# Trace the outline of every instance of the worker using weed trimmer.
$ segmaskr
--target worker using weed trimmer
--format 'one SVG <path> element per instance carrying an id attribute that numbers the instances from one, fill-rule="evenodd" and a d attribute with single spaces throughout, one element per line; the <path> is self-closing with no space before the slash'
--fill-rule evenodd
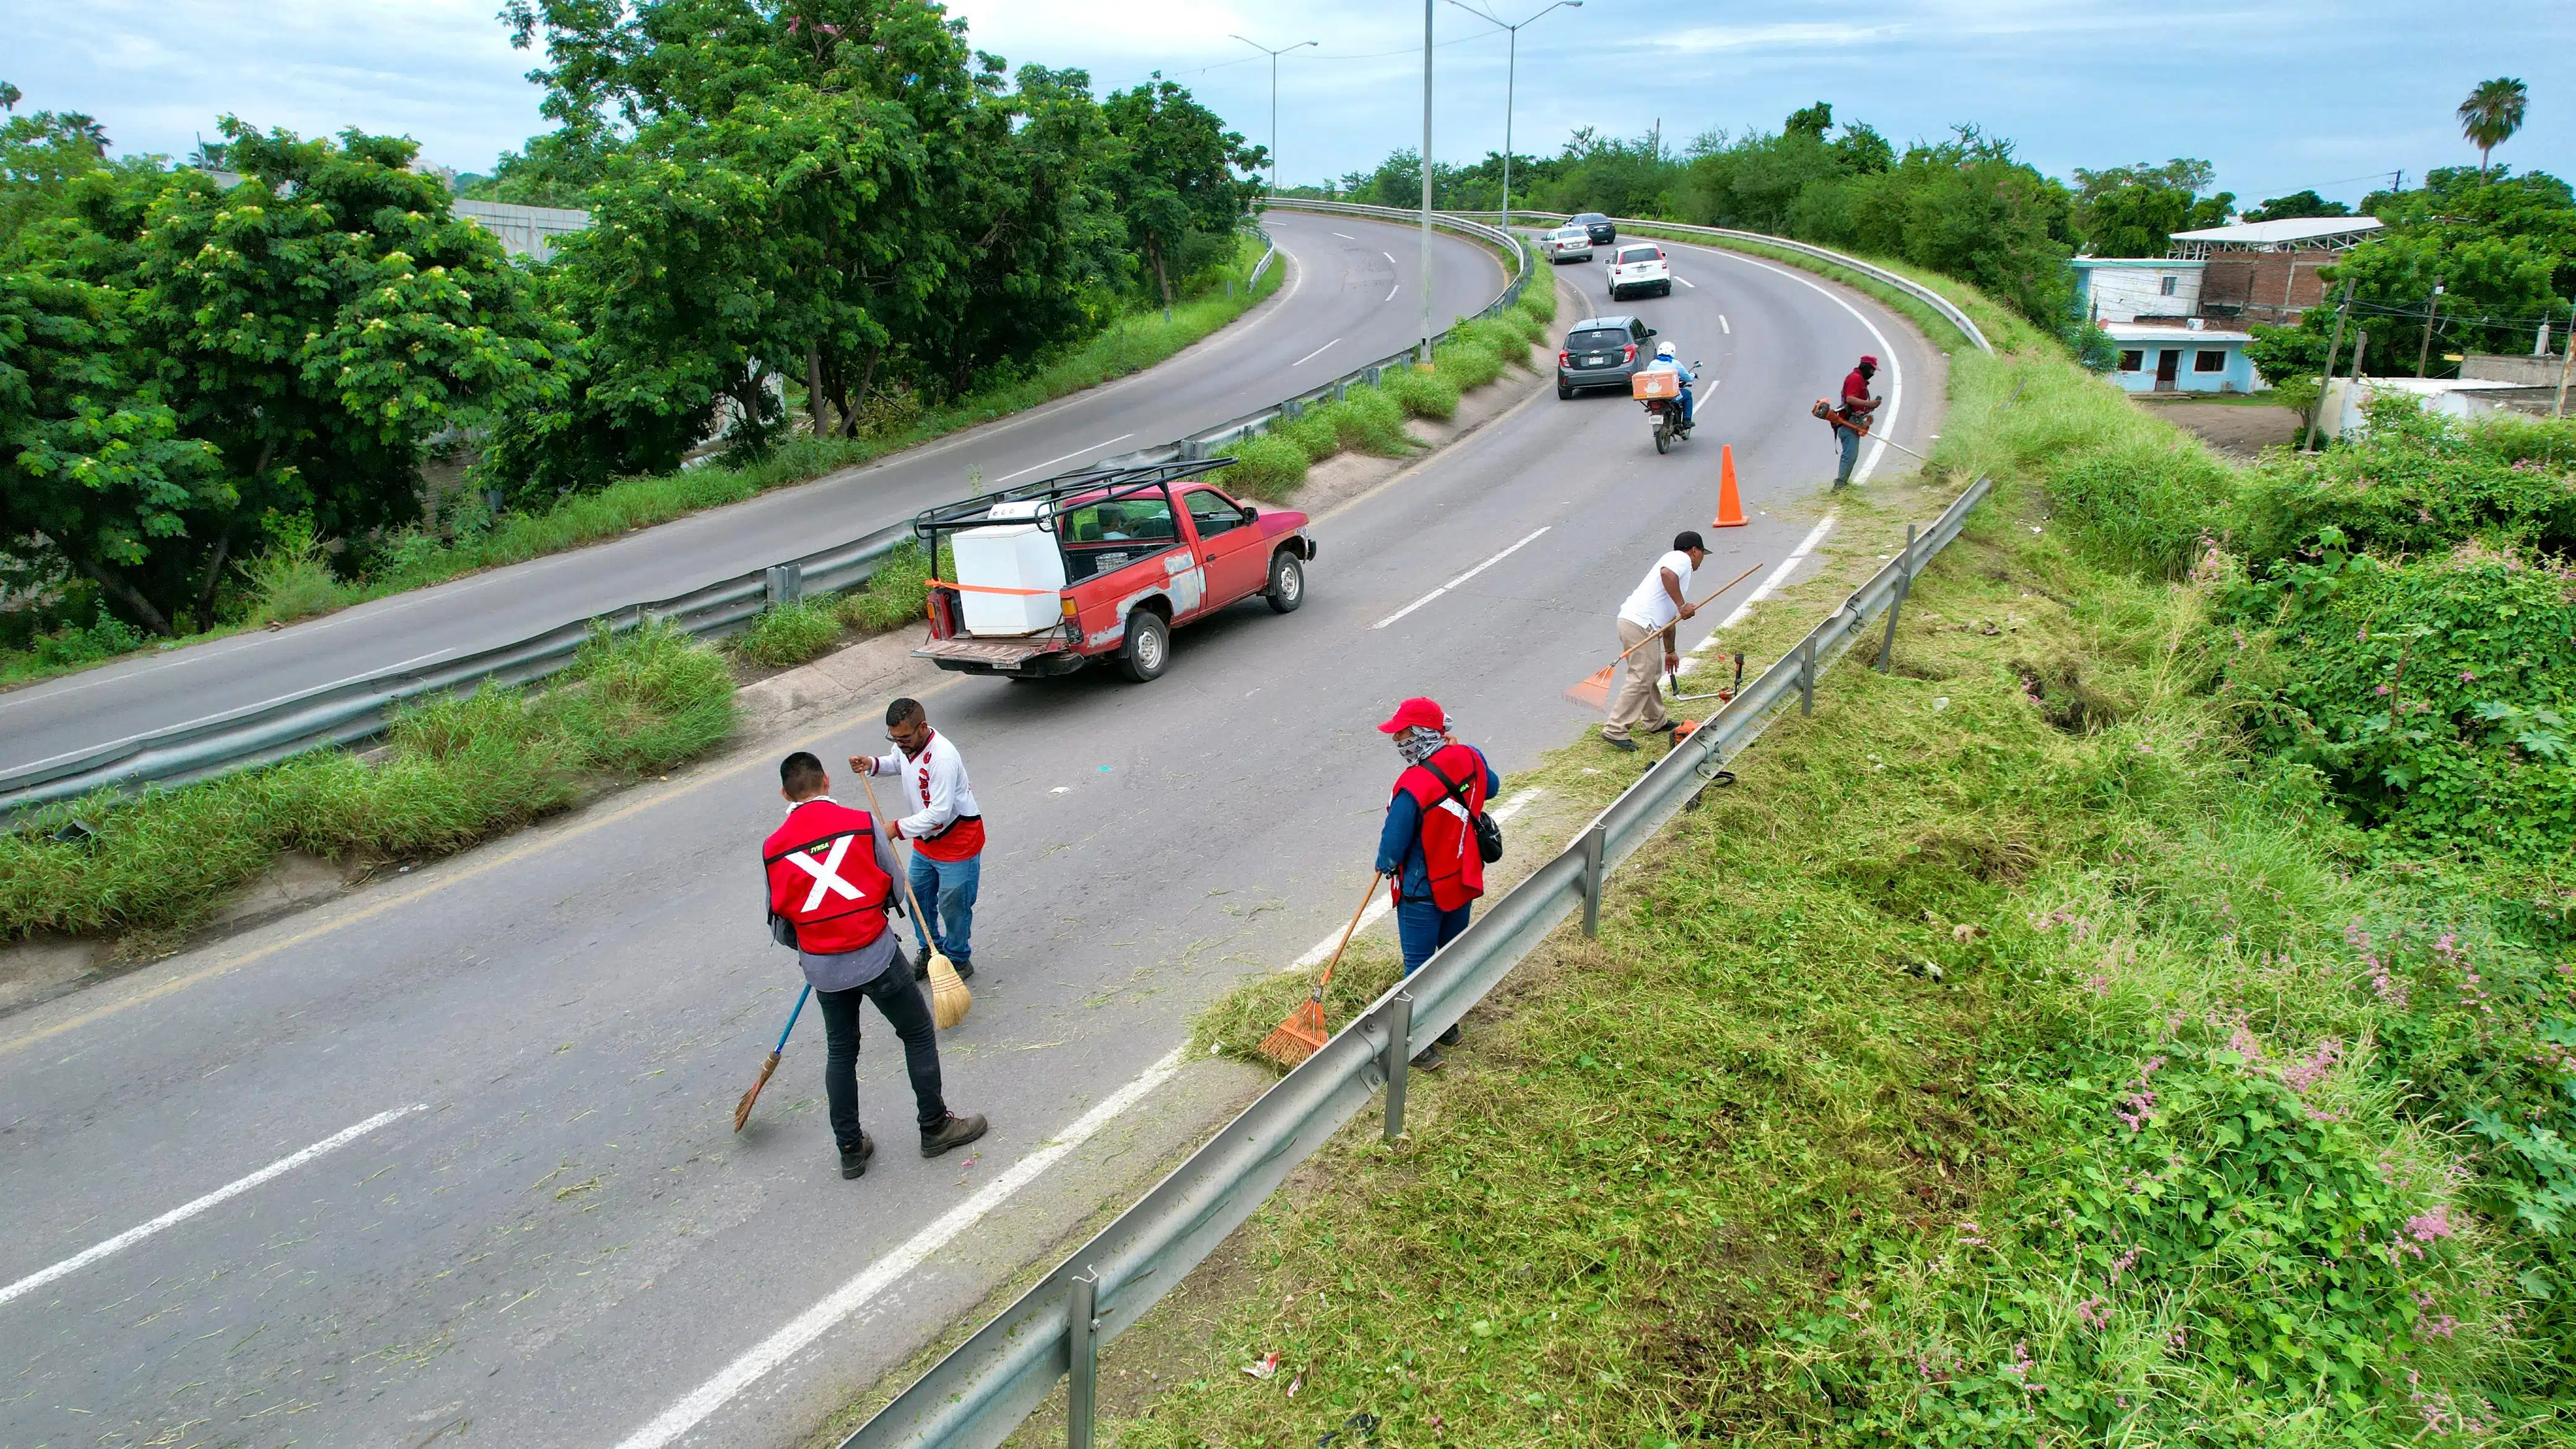
<path id="1" fill-rule="evenodd" d="M 1405 973 L 1408 977 L 1468 926 L 1473 901 L 1484 893 L 1483 866 L 1501 855 L 1501 833 L 1484 809 L 1502 783 L 1481 751 L 1454 739 L 1445 711 L 1432 699 L 1417 697 L 1404 701 L 1379 729 L 1390 736 L 1405 762 L 1384 818 L 1375 867 L 1378 874 L 1395 878 L 1397 926 Z M 1441 1065 L 1440 1046 L 1457 1044 L 1461 1033 L 1455 1024 L 1413 1058 L 1413 1066 L 1429 1071 Z"/>
<path id="2" fill-rule="evenodd" d="M 790 803 L 786 819 L 762 846 L 773 927 L 783 943 L 792 944 L 824 1020 L 826 1035 L 825 1090 L 843 1178 L 861 1177 L 876 1147 L 859 1123 L 854 1069 L 860 1045 L 859 1004 L 871 998 L 902 1040 L 916 1105 L 922 1155 L 932 1157 L 980 1138 L 988 1127 L 984 1116 L 951 1114 L 944 1103 L 931 1009 L 888 924 L 895 860 L 871 815 L 831 800 L 828 775 L 815 755 L 800 751 L 787 756 L 780 766 L 781 794 Z"/>
<path id="3" fill-rule="evenodd" d="M 1638 748 L 1631 732 L 1663 733 L 1675 728 L 1663 706 L 1658 685 L 1663 675 L 1678 672 L 1677 624 L 1696 615 L 1696 606 L 1687 600 L 1692 577 L 1708 553 L 1700 533 L 1687 529 L 1674 537 L 1672 549 L 1657 560 L 1620 608 L 1616 624 L 1626 676 L 1602 728 L 1602 738 L 1615 749 L 1631 752 Z M 1663 638 L 1660 652 L 1646 644 L 1657 633 Z"/>
<path id="4" fill-rule="evenodd" d="M 896 698 L 886 709 L 887 737 L 896 751 L 880 757 L 852 755 L 848 762 L 853 770 L 902 779 L 915 813 L 884 823 L 886 836 L 913 842 L 908 881 L 930 919 L 914 921 L 926 969 L 933 951 L 946 955 L 960 978 L 973 978 L 971 933 L 986 831 L 957 746 L 931 728 L 922 704 L 910 698 Z"/>
<path id="5" fill-rule="evenodd" d="M 1833 486 L 1838 489 L 1849 484 L 1857 461 L 1862 440 L 1866 436 L 1873 416 L 1884 401 L 1870 393 L 1870 382 L 1879 366 L 1876 356 L 1864 354 L 1843 382 L 1839 404 L 1828 409 L 1820 405 L 1818 415 L 1832 424 L 1839 450 L 1839 469 Z"/>

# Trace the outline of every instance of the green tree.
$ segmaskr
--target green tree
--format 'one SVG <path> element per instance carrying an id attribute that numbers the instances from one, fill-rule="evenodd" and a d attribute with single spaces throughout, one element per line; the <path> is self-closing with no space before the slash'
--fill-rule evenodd
<path id="1" fill-rule="evenodd" d="M 2311 188 L 2284 196 L 2265 200 L 2256 208 L 2243 213 L 2240 220 L 2248 222 L 2318 217 L 2340 217 L 2352 215 L 2351 208 L 2344 203 L 2325 200 Z"/>
<path id="2" fill-rule="evenodd" d="M 2490 151 L 2516 133 L 2524 122 L 2528 98 L 2527 87 L 2519 79 L 2500 77 L 2480 83 L 2456 110 L 2464 136 L 2481 150 L 2480 172 L 2486 172 Z"/>
<path id="3" fill-rule="evenodd" d="M 2177 158 L 2159 167 L 2145 162 L 2097 171 L 2079 169 L 2074 172 L 2079 188 L 2071 208 L 2071 222 L 2092 255 L 2112 257 L 2148 257 L 2165 255 L 2175 232 L 2225 224 L 2235 198 L 2228 192 L 2205 198 L 2198 195 L 2209 188 L 2213 173 L 2209 162 Z"/>
<path id="4" fill-rule="evenodd" d="M 1258 173 L 1268 157 L 1265 148 L 1247 145 L 1240 134 L 1225 129 L 1220 118 L 1194 101 L 1187 89 L 1155 72 L 1150 80 L 1127 91 L 1113 92 L 1102 104 L 1108 127 L 1120 144 L 1106 166 L 1106 181 L 1133 243 L 1154 275 L 1165 306 L 1172 302 L 1171 265 L 1193 235 L 1228 235 L 1259 190 Z"/>
<path id="5" fill-rule="evenodd" d="M 58 213 L 71 180 L 103 167 L 109 142 L 101 126 L 89 115 L 39 111 L 0 122 L 0 253 L 30 224 Z M 0 110 L 13 110 L 20 95 L 16 87 L 0 82 Z"/>
<path id="6" fill-rule="evenodd" d="M 1832 108 L 1829 102 L 1819 101 L 1788 115 L 1784 124 L 1784 133 L 1792 135 L 1803 135 L 1821 142 L 1833 126 Z"/>

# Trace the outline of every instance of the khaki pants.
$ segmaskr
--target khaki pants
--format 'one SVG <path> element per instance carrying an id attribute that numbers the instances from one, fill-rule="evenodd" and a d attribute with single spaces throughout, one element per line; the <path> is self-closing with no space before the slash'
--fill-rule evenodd
<path id="1" fill-rule="evenodd" d="M 1661 633 L 1621 617 L 1616 624 L 1622 649 L 1633 648 L 1624 661 L 1624 676 L 1602 730 L 1605 739 L 1627 739 L 1632 727 L 1652 731 L 1663 724 L 1667 716 L 1657 688 L 1663 665 L 1663 650 L 1658 642 L 1641 642 Z"/>

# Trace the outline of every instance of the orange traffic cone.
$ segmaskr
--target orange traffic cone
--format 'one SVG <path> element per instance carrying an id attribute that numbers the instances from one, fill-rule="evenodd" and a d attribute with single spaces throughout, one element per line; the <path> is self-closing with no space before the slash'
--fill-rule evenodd
<path id="1" fill-rule="evenodd" d="M 1746 526 L 1748 522 L 1741 505 L 1730 443 L 1721 447 L 1721 481 L 1719 507 L 1711 527 L 1725 527 Z"/>

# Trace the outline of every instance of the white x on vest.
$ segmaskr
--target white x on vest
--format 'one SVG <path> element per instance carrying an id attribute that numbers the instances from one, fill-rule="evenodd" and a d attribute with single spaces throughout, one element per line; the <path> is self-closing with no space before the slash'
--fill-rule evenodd
<path id="1" fill-rule="evenodd" d="M 861 892 L 837 873 L 854 837 L 845 835 L 833 842 L 827 855 L 818 866 L 809 852 L 789 852 L 784 858 L 813 877 L 814 884 L 802 908 L 804 912 L 810 913 L 819 907 L 827 890 L 853 901 L 861 898 Z"/>

